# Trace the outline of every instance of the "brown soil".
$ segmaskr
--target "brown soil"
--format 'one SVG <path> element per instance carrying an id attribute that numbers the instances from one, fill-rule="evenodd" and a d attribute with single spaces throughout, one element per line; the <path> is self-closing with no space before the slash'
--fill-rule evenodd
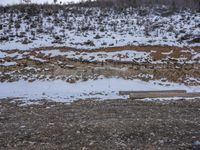
<path id="1" fill-rule="evenodd" d="M 51 50 L 58 49 L 62 51 L 72 51 L 70 50 L 74 51 L 76 50 L 82 52 L 89 52 L 87 51 L 99 52 L 101 51 L 108 52 L 116 51 L 129 50 L 143 51 L 147 51 L 147 52 L 152 50 L 159 51 L 167 52 L 173 50 L 179 51 L 185 49 L 187 50 L 188 49 L 200 50 L 200 47 L 183 47 L 185 48 L 175 46 L 157 45 L 151 46 L 153 45 L 141 45 L 137 46 L 131 45 L 124 45 L 126 46 L 112 47 L 98 48 L 90 50 L 88 49 L 78 49 L 71 47 L 43 47 L 31 49 L 34 51 L 43 50 Z M 18 49 L 13 49 L 14 51 Z"/>
<path id="2" fill-rule="evenodd" d="M 185 57 L 189 59 L 191 58 L 191 52 L 190 54 L 191 49 L 197 52 L 199 52 L 200 51 L 200 47 L 182 47 L 184 48 L 173 46 L 159 46 L 161 45 L 153 46 L 149 45 L 145 46 L 139 45 L 141 46 L 130 46 L 126 45 L 128 46 L 115 47 L 111 47 L 88 50 L 84 49 L 79 49 L 68 47 L 46 47 L 36 48 L 31 50 L 29 55 L 33 55 L 34 56 L 38 55 L 37 53 L 41 51 L 51 50 L 55 50 L 55 49 L 59 50 L 63 52 L 68 51 L 87 52 L 87 53 L 100 52 L 111 52 L 129 50 L 146 52 L 150 52 L 155 51 L 150 55 L 152 56 L 154 60 L 159 60 L 163 58 L 166 58 L 166 56 L 170 56 L 174 58 L 178 58 L 181 56 Z M 0 50 L 7 53 L 13 53 L 18 52 L 22 54 L 27 52 L 28 51 L 10 50 L 8 51 L 4 50 Z M 163 54 L 169 52 L 173 52 L 169 55 Z M 183 50 L 187 50 L 189 52 L 183 52 Z"/>
<path id="3" fill-rule="evenodd" d="M 44 50 L 40 50 L 34 51 L 29 51 L 27 55 L 27 51 L 16 51 L 24 55 L 23 59 L 18 59 L 6 57 L 4 60 L 0 58 L 0 61 L 12 61 L 17 62 L 17 65 L 11 66 L 0 66 L 0 71 L 3 72 L 0 76 L 0 82 L 8 81 L 12 82 L 21 79 L 32 81 L 39 79 L 46 79 L 51 80 L 56 79 L 60 79 L 64 80 L 68 82 L 75 82 L 79 80 L 97 79 L 98 77 L 102 75 L 106 77 L 119 77 L 127 79 L 141 79 L 146 81 L 151 80 L 163 80 L 186 84 L 187 85 L 199 85 L 200 81 L 196 80 L 189 80 L 193 78 L 196 79 L 200 79 L 200 64 L 177 64 L 175 59 L 166 61 L 166 64 L 152 64 L 147 62 L 145 63 L 119 62 L 110 61 L 104 62 L 90 62 L 78 60 L 68 59 L 63 56 L 53 57 L 43 55 L 39 52 Z M 162 51 L 161 48 L 166 49 L 172 49 L 172 47 L 162 47 L 156 46 L 152 47 L 142 46 L 137 48 L 132 47 L 132 49 L 140 49 L 145 50 L 145 47 L 154 50 L 155 52 L 151 54 L 154 60 L 160 60 L 169 56 L 173 58 L 179 58 L 181 55 L 186 58 L 190 59 L 191 53 L 184 52 L 177 49 L 178 50 L 173 50 L 171 54 L 167 55 L 163 52 L 170 52 L 172 51 Z M 106 48 L 111 51 L 115 50 L 131 49 L 131 45 L 129 48 L 128 46 L 123 48 Z M 35 58 L 39 58 L 44 60 L 47 62 L 41 62 L 34 60 L 30 58 L 31 56 Z M 9 51 L 10 54 L 17 52 L 15 51 Z M 69 67 L 70 64 L 73 67 Z"/>

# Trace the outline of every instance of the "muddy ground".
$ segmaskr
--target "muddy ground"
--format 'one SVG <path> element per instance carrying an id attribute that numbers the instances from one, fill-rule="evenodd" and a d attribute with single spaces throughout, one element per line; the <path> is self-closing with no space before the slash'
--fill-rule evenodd
<path id="1" fill-rule="evenodd" d="M 54 149 L 77 150 L 101 150 L 110 149 L 114 150 L 151 149 L 149 150 L 158 149 L 200 149 L 200 100 L 195 100 L 188 101 L 182 100 L 168 103 L 148 102 L 144 102 L 137 100 L 125 100 L 97 101 L 91 100 L 79 101 L 69 104 L 42 101 L 37 105 L 23 105 L 22 102 L 13 101 L 7 100 L 0 100 L 0 149 L 9 149 L 13 150 L 24 149 Z"/>

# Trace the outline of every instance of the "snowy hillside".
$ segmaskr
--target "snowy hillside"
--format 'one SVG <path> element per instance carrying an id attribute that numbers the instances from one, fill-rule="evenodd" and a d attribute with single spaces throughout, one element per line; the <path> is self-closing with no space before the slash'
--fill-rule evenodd
<path id="1" fill-rule="evenodd" d="M 10 97 L 26 97 L 36 99 L 46 98 L 68 102 L 72 100 L 90 98 L 110 99 L 115 98 L 124 98 L 118 95 L 120 90 L 142 90 L 152 87 L 155 82 L 156 89 L 185 89 L 189 91 L 198 92 L 200 81 L 200 13 L 194 12 L 188 10 L 177 11 L 169 9 L 165 7 L 157 8 L 128 8 L 123 10 L 119 10 L 112 8 L 64 6 L 54 5 L 17 5 L 8 7 L 0 7 L 0 91 L 5 91 L 0 94 L 0 98 Z M 149 85 L 145 89 L 143 85 Z M 80 90 L 80 85 L 84 85 Z M 138 85 L 135 81 L 139 81 Z M 88 88 L 88 92 L 84 90 Z"/>
<path id="2" fill-rule="evenodd" d="M 159 9 L 134 9 L 130 8 L 119 12 L 112 9 L 88 8 L 67 8 L 63 10 L 62 9 L 55 13 L 42 11 L 38 14 L 32 14 L 28 11 L 23 13 L 18 10 L 14 10 L 9 12 L 0 14 L 0 49 L 6 50 L 7 49 L 17 49 L 24 50 L 41 47 L 49 47 L 53 46 L 58 47 L 69 47 L 89 49 L 93 49 L 103 47 L 112 47 L 128 45 L 165 45 L 182 47 L 183 46 L 200 46 L 200 13 L 194 13 L 189 11 L 175 12 L 173 13 L 165 8 Z"/>
<path id="3" fill-rule="evenodd" d="M 123 150 L 136 149 L 200 149 L 200 42 L 200 0 L 83 0 L 79 3 L 60 4 L 66 0 L 49 0 L 52 4 L 42 4 L 45 0 L 41 0 L 35 5 L 36 0 L 25 0 L 17 5 L 1 6 L 2 0 L 0 0 L 0 134 L 0 149 L 26 149 L 30 150 L 45 149 L 51 150 L 56 149 L 74 150 L 117 149 Z"/>

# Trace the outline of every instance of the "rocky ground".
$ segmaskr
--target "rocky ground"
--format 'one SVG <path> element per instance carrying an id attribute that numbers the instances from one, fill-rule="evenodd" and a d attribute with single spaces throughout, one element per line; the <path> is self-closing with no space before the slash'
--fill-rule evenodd
<path id="1" fill-rule="evenodd" d="M 5 99 L 0 101 L 0 149 L 69 149 L 80 150 L 92 149 L 90 150 L 99 149 L 173 149 L 200 149 L 200 100 L 185 101 L 183 100 L 177 102 L 163 103 L 144 102 L 136 100 L 124 100 L 102 101 L 93 101 L 89 100 L 83 101 L 78 101 L 68 105 L 63 103 L 60 103 L 41 101 L 33 105 L 24 105 L 22 102 Z"/>

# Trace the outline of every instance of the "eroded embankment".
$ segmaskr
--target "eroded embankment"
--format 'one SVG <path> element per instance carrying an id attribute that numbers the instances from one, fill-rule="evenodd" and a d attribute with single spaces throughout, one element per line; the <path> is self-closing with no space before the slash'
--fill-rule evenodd
<path id="1" fill-rule="evenodd" d="M 126 79 L 141 79 L 146 81 L 151 80 L 158 80 L 169 81 L 191 85 L 195 85 L 199 84 L 200 73 L 199 71 L 200 63 L 199 47 L 193 48 L 186 48 L 163 46 L 127 46 L 123 47 L 117 47 L 93 50 L 78 50 L 67 48 L 43 48 L 26 51 L 12 50 L 10 51 L 0 50 L 0 63 L 1 61 L 0 69 L 1 73 L 0 78 L 1 82 L 10 81 L 16 81 L 21 79 L 31 81 L 38 80 L 50 80 L 61 79 L 71 83 L 82 80 L 95 79 L 101 76 L 110 77 L 120 77 Z"/>

